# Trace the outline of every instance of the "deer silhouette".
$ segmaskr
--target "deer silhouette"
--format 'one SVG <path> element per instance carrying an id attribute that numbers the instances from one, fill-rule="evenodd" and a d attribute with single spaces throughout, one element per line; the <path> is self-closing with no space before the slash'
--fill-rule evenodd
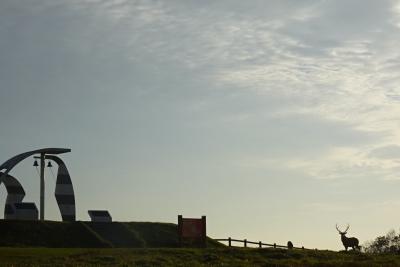
<path id="1" fill-rule="evenodd" d="M 344 231 L 341 231 L 336 224 L 336 228 L 339 233 L 341 236 L 341 240 L 346 251 L 347 251 L 350 246 L 353 250 L 357 249 L 359 250 L 360 248 L 358 239 L 354 237 L 346 237 L 347 232 L 350 226 L 349 227 L 349 223 Z"/>

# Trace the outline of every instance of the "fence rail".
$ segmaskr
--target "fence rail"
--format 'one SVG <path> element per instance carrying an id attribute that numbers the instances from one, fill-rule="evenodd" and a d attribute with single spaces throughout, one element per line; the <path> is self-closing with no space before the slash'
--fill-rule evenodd
<path id="1" fill-rule="evenodd" d="M 264 243 L 260 241 L 256 242 L 252 241 L 248 241 L 247 239 L 239 240 L 241 239 L 234 239 L 230 237 L 229 238 L 223 239 L 214 239 L 215 241 L 222 242 L 228 242 L 228 246 L 231 247 L 233 242 L 243 243 L 244 245 L 242 246 L 247 247 L 248 244 L 258 245 L 259 248 L 266 247 L 281 248 L 285 249 L 289 249 L 288 246 L 274 244 Z M 301 247 L 293 247 L 293 249 L 297 249 L 308 250 L 310 249 L 304 248 L 303 246 Z"/>

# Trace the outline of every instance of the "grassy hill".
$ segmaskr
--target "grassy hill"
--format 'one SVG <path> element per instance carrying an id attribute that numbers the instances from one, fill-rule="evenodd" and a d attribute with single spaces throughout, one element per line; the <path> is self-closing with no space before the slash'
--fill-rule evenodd
<path id="1" fill-rule="evenodd" d="M 168 223 L 128 222 L 101 223 L 81 222 L 55 222 L 51 221 L 39 222 L 9 221 L 0 220 L 0 266 L 138 266 L 142 267 L 151 266 L 226 266 L 303 267 L 357 266 L 362 267 L 383 267 L 400 266 L 400 255 L 375 255 L 356 252 L 343 252 L 304 250 L 290 250 L 267 248 L 260 249 L 254 248 L 229 248 L 209 239 L 207 249 L 195 248 L 178 248 L 177 225 Z"/>
<path id="2" fill-rule="evenodd" d="M 169 223 L 129 222 L 97 223 L 77 221 L 79 222 L 29 221 L 14 221 L 0 220 L 0 247 L 38 247 L 61 248 L 117 248 L 121 247 L 140 248 L 157 248 L 166 247 L 171 248 L 178 247 L 177 225 Z M 218 243 L 209 239 L 209 246 L 218 246 Z"/>
<path id="3" fill-rule="evenodd" d="M 99 248 L 95 249 L 81 248 L 0 248 L 0 266 L 135 266 L 140 267 L 175 266 L 239 266 L 248 267 L 253 266 L 276 267 L 385 267 L 400 266 L 400 255 L 370 255 L 366 254 L 325 251 L 306 251 L 296 250 L 290 251 L 281 249 L 233 248 L 224 247 L 222 248 L 209 248 L 205 249 L 185 248 Z"/>

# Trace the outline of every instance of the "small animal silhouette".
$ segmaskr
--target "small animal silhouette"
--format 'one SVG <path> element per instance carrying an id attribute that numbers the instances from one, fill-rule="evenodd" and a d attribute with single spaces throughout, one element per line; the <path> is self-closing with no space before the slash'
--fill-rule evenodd
<path id="1" fill-rule="evenodd" d="M 359 241 L 357 238 L 353 237 L 346 237 L 347 232 L 350 226 L 349 227 L 349 223 L 344 231 L 340 231 L 336 223 L 336 228 L 339 233 L 341 236 L 341 240 L 346 251 L 347 251 L 350 246 L 353 250 L 357 249 L 360 250 Z"/>

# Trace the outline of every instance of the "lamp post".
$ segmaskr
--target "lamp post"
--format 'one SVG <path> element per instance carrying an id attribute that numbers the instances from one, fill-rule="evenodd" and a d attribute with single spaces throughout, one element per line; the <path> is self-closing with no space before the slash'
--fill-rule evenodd
<path id="1" fill-rule="evenodd" d="M 45 206 L 45 186 L 44 177 L 45 159 L 45 153 L 41 153 L 40 156 L 40 220 L 43 221 L 44 221 Z"/>
<path id="2" fill-rule="evenodd" d="M 34 157 L 37 159 L 40 159 L 40 205 L 40 220 L 43 221 L 44 221 L 45 213 L 45 184 L 44 177 L 45 161 L 46 153 L 40 153 L 40 157 Z M 35 159 L 33 166 L 37 168 L 39 165 L 37 161 Z M 50 161 L 49 160 L 47 168 L 48 167 L 52 167 L 52 165 Z"/>

